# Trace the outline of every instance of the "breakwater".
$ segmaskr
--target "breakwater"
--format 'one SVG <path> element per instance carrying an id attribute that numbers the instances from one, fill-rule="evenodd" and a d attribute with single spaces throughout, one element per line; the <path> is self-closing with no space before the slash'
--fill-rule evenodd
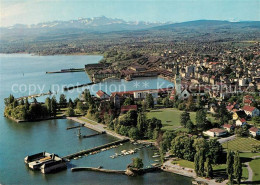
<path id="1" fill-rule="evenodd" d="M 69 69 L 63 69 L 59 71 L 46 72 L 46 74 L 62 73 L 66 73 L 77 72 L 83 72 L 86 70 L 84 68 L 80 68 L 76 69 L 77 68 L 73 68 Z"/>
<path id="2" fill-rule="evenodd" d="M 102 149 L 105 148 L 115 145 L 120 145 L 118 144 L 124 143 L 129 141 L 129 139 L 122 139 L 124 140 L 120 140 L 106 144 L 96 147 L 95 147 L 91 149 L 83 150 L 69 155 L 62 157 L 65 159 L 71 159 L 75 157 L 82 156 L 82 155 L 97 151 Z"/>
<path id="3" fill-rule="evenodd" d="M 73 90 L 71 89 L 78 88 L 90 85 L 95 84 L 92 82 L 84 84 L 82 84 L 73 86 L 65 87 L 64 86 L 64 91 Z"/>
<path id="4" fill-rule="evenodd" d="M 112 170 L 99 168 L 85 167 L 74 167 L 76 168 L 71 168 L 72 173 L 73 172 L 78 171 L 95 171 L 107 173 L 114 173 L 121 174 L 125 174 L 126 170 Z"/>

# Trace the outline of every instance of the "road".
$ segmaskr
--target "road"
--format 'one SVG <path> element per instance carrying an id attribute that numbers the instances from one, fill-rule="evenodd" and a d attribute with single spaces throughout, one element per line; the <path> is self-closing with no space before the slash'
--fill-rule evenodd
<path id="1" fill-rule="evenodd" d="M 219 143 L 221 144 L 235 139 L 236 137 L 236 135 L 232 135 L 232 136 L 224 138 L 222 138 L 218 139 Z"/>

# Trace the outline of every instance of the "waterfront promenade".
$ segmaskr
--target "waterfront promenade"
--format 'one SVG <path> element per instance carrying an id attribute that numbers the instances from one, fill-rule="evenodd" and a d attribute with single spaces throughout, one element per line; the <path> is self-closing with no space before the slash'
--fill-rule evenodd
<path id="1" fill-rule="evenodd" d="M 190 168 L 182 167 L 178 165 L 174 164 L 172 164 L 173 159 L 171 159 L 164 162 L 161 168 L 164 172 L 165 171 L 181 175 L 193 178 L 198 182 L 203 182 L 212 185 L 226 185 L 228 181 L 226 180 L 221 183 L 216 183 L 214 179 L 207 179 L 199 177 L 198 178 L 194 170 Z"/>
<path id="2" fill-rule="evenodd" d="M 82 117 L 84 118 L 84 122 L 83 119 L 79 119 L 78 117 L 67 117 L 67 119 L 72 120 L 79 123 L 84 124 L 84 126 L 88 128 L 96 131 L 100 133 L 105 132 L 110 135 L 118 138 L 119 139 L 130 139 L 129 137 L 123 136 L 119 134 L 118 134 L 115 132 L 107 129 L 105 125 L 92 121 L 94 120 L 89 120 L 88 118 Z M 92 123 L 94 122 L 94 124 Z"/>

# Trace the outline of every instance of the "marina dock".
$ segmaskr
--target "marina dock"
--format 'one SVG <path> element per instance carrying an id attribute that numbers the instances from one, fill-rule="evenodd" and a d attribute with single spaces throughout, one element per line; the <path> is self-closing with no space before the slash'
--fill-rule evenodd
<path id="1" fill-rule="evenodd" d="M 80 124 L 82 125 L 75 126 L 67 127 L 66 130 L 74 129 L 75 128 L 79 128 L 84 126 L 84 124 Z"/>
<path id="2" fill-rule="evenodd" d="M 71 159 L 75 157 L 81 156 L 85 154 L 89 154 L 89 153 L 97 151 L 102 149 L 105 148 L 115 145 L 120 145 L 118 144 L 124 143 L 129 141 L 129 139 L 122 139 L 124 140 L 120 140 L 106 144 L 96 147 L 95 147 L 91 149 L 84 150 L 68 155 L 63 157 L 63 159 Z"/>
<path id="3" fill-rule="evenodd" d="M 102 133 L 98 133 L 87 135 L 81 135 L 80 138 L 88 138 L 100 135 L 105 134 L 107 133 L 105 132 L 100 132 Z"/>

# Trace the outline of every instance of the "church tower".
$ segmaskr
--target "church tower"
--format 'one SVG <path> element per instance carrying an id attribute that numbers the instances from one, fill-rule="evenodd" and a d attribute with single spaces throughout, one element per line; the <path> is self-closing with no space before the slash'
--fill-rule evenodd
<path id="1" fill-rule="evenodd" d="M 181 87 L 182 89 L 181 84 L 181 77 L 179 73 L 179 64 L 177 61 L 176 72 L 174 81 L 174 85 L 176 86 L 174 86 L 176 93 L 176 95 L 180 95 L 181 93 Z"/>

